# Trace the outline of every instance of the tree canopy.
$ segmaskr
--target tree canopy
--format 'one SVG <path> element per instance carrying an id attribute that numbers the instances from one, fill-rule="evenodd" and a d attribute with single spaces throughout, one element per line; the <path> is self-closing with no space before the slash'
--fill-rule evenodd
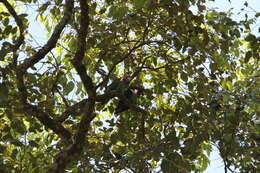
<path id="1" fill-rule="evenodd" d="M 0 0 L 0 139 L 0 172 L 6 173 L 13 172 L 33 173 L 46 172 L 76 172 L 126 172 L 141 173 L 158 172 L 169 173 L 204 172 L 209 164 L 209 157 L 213 146 L 217 147 L 224 164 L 224 172 L 259 173 L 260 137 L 259 131 L 260 101 L 260 71 L 259 67 L 260 39 L 252 29 L 258 26 L 256 22 L 260 15 L 256 10 L 251 18 L 246 12 L 245 17 L 239 20 L 234 19 L 232 11 L 222 12 L 207 7 L 205 0 L 44 0 Z M 45 29 L 47 40 L 43 45 L 38 45 L 30 30 L 32 10 L 23 10 L 28 6 L 32 8 L 37 20 Z M 253 9 L 246 1 L 241 12 Z"/>

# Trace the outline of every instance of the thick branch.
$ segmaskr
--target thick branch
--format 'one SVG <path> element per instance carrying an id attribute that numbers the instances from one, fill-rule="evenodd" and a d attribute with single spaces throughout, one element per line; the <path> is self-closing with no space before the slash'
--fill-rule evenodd
<path id="1" fill-rule="evenodd" d="M 70 132 L 66 129 L 59 123 L 58 123 L 53 119 L 46 113 L 40 110 L 35 106 L 31 105 L 28 103 L 27 102 L 27 97 L 28 93 L 27 93 L 23 78 L 23 75 L 17 71 L 17 79 L 18 89 L 20 93 L 22 103 L 24 107 L 25 113 L 29 115 L 29 116 L 33 116 L 35 117 L 43 124 L 48 128 L 49 128 L 54 131 L 54 133 L 58 134 L 62 138 L 66 140 L 66 141 L 70 141 L 71 140 L 71 136 Z"/>
<path id="2" fill-rule="evenodd" d="M 39 121 L 47 127 L 54 131 L 57 134 L 62 137 L 62 139 L 66 140 L 68 143 L 71 139 L 71 133 L 66 129 L 59 123 L 55 122 L 48 114 L 40 110 L 35 106 L 28 104 L 25 105 L 27 106 L 23 107 L 26 109 L 26 113 L 37 118 Z"/>
<path id="3" fill-rule="evenodd" d="M 28 68 L 31 67 L 45 57 L 45 55 L 51 51 L 55 46 L 57 42 L 60 37 L 60 35 L 64 28 L 67 24 L 71 18 L 72 14 L 73 7 L 74 1 L 72 0 L 66 0 L 64 14 L 62 18 L 55 28 L 51 36 L 45 45 L 38 51 L 33 55 L 24 61 L 19 67 L 20 71 L 23 73 L 25 73 Z"/>
<path id="4" fill-rule="evenodd" d="M 20 95 L 21 103 L 23 104 L 26 115 L 27 114 L 35 117 L 43 124 L 48 128 L 49 128 L 59 135 L 64 139 L 70 142 L 71 136 L 70 132 L 63 127 L 60 123 L 58 123 L 47 114 L 35 106 L 29 104 L 27 100 L 28 94 L 25 84 L 24 80 L 24 76 L 26 72 L 27 69 L 32 66 L 44 57 L 55 45 L 59 37 L 61 32 L 70 19 L 72 8 L 73 10 L 73 0 L 67 0 L 65 6 L 65 13 L 59 24 L 56 27 L 51 37 L 43 48 L 41 49 L 35 54 L 29 58 L 24 61 L 24 63 L 19 66 L 16 70 L 17 85 Z"/>
<path id="5" fill-rule="evenodd" d="M 72 59 L 72 63 L 80 77 L 82 81 L 85 88 L 86 88 L 87 92 L 90 97 L 94 97 L 95 95 L 95 90 L 93 82 L 89 75 L 87 74 L 86 69 L 82 61 L 83 60 L 86 49 L 86 37 L 88 32 L 89 24 L 89 9 L 88 5 L 86 1 L 82 0 L 81 2 L 80 0 L 80 8 L 81 10 L 80 15 L 81 13 L 80 20 L 80 27 L 78 31 L 78 36 L 77 51 L 73 60 Z"/>
<path id="6" fill-rule="evenodd" d="M 85 108 L 84 112 L 85 112 L 84 116 L 83 116 L 79 125 L 78 130 L 76 134 L 74 139 L 75 139 L 74 143 L 59 153 L 57 155 L 54 163 L 50 169 L 46 171 L 47 173 L 51 172 L 60 173 L 64 173 L 64 171 L 67 165 L 68 164 L 76 160 L 79 156 L 82 151 L 84 144 L 86 140 L 86 135 L 90 126 L 91 122 L 95 117 L 94 110 L 95 101 L 94 100 L 90 100 L 85 106 L 84 108 Z"/>
<path id="7" fill-rule="evenodd" d="M 73 161 L 81 152 L 83 148 L 87 132 L 93 119 L 95 118 L 94 110 L 95 100 L 91 99 L 85 99 L 71 107 L 70 110 L 75 109 L 80 106 L 84 107 L 83 110 L 84 114 L 79 125 L 78 130 L 75 136 L 75 140 L 73 144 L 63 151 L 56 156 L 55 164 L 46 172 L 52 172 L 63 173 L 65 169 L 67 164 Z M 131 109 L 135 111 L 144 115 L 146 115 L 150 113 L 146 111 L 141 108 L 137 107 L 136 105 L 132 103 L 123 95 L 119 93 L 113 92 L 109 92 L 111 93 L 103 94 L 105 95 L 96 96 L 96 100 L 101 101 L 106 98 L 109 97 L 114 97 L 116 96 L 123 100 L 128 104 Z"/>
<path id="8" fill-rule="evenodd" d="M 77 71 L 88 93 L 89 97 L 87 102 L 85 105 L 84 103 L 86 100 L 82 102 L 82 106 L 84 106 L 83 115 L 81 119 L 76 133 L 74 139 L 74 143 L 66 149 L 57 155 L 55 162 L 52 166 L 47 172 L 52 172 L 63 173 L 67 165 L 68 164 L 76 159 L 82 151 L 83 147 L 85 143 L 88 130 L 92 121 L 95 117 L 94 111 L 95 105 L 95 100 L 96 92 L 91 78 L 87 75 L 85 67 L 82 62 L 86 49 L 86 39 L 89 23 L 89 19 L 88 14 L 89 16 L 88 5 L 86 0 L 80 0 L 80 28 L 78 32 L 78 45 L 77 51 L 75 57 L 72 61 L 73 65 Z M 78 106 L 80 105 L 76 105 L 75 108 Z"/>
<path id="9" fill-rule="evenodd" d="M 88 101 L 89 103 L 89 99 L 84 99 L 80 101 L 81 102 L 76 103 L 73 105 L 67 108 L 66 111 L 64 111 L 60 117 L 55 120 L 58 122 L 62 122 L 66 120 L 69 116 L 73 116 L 74 115 L 83 113 L 83 109 L 87 103 Z M 112 98 L 116 96 L 118 94 L 114 91 L 111 91 L 111 92 L 103 94 L 104 95 L 98 95 L 95 97 L 95 101 L 98 102 L 103 102 Z"/>

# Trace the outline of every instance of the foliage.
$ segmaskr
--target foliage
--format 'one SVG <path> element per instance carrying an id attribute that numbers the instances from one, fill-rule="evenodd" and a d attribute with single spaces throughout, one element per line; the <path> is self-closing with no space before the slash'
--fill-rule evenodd
<path id="1" fill-rule="evenodd" d="M 225 171 L 233 169 L 242 173 L 259 173 L 259 156 L 260 76 L 259 65 L 260 39 L 250 30 L 259 16 L 259 12 L 251 19 L 246 15 L 245 20 L 235 21 L 231 12 L 220 12 L 206 7 L 205 0 L 92 0 L 64 0 L 24 0 L 14 1 L 0 0 L 0 44 L 0 117 L 0 172 L 65 172 L 65 170 L 72 172 L 165 172 L 203 172 L 209 164 L 209 156 L 213 145 L 217 146 L 224 163 Z M 46 29 L 47 43 L 39 47 L 33 43 L 34 39 L 28 29 L 30 22 L 30 12 L 22 10 L 25 6 L 36 6 L 36 20 L 42 23 Z M 139 97 L 132 99 L 127 98 L 130 88 L 142 88 L 142 94 L 134 95 Z M 115 113 L 116 105 L 127 105 L 129 109 L 121 113 Z M 245 9 L 250 7 L 245 3 Z"/>

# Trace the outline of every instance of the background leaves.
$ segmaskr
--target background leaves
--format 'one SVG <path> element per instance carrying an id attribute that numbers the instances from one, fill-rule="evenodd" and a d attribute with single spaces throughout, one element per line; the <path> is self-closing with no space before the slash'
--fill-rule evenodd
<path id="1" fill-rule="evenodd" d="M 213 146 L 217 147 L 224 162 L 225 169 L 234 169 L 240 172 L 257 172 L 259 163 L 259 114 L 260 110 L 259 55 L 259 37 L 250 30 L 258 16 L 258 11 L 253 18 L 237 21 L 233 20 L 231 12 L 221 12 L 208 8 L 203 1 L 186 0 L 170 1 L 139 1 L 135 0 L 127 1 L 120 0 L 108 1 L 88 1 L 88 9 L 89 24 L 86 38 L 87 42 L 83 56 L 81 69 L 92 79 L 96 95 L 92 120 L 87 119 L 81 123 L 92 99 L 89 90 L 72 61 L 81 47 L 80 36 L 80 3 L 75 3 L 72 11 L 65 14 L 65 1 L 24 1 L 8 1 L 17 13 L 27 32 L 20 33 L 21 27 L 16 24 L 12 15 L 5 4 L 1 2 L 0 23 L 1 52 L 0 63 L 0 156 L 0 172 L 45 172 L 54 165 L 54 161 L 62 150 L 66 152 L 73 143 L 59 133 L 76 135 L 84 125 L 89 126 L 86 138 L 81 139 L 85 144 L 81 152 L 74 151 L 69 156 L 74 158 L 62 168 L 74 172 L 104 172 L 108 170 L 115 172 L 125 171 L 140 172 L 203 172 L 209 164 L 208 158 Z M 21 12 L 22 7 L 30 5 L 33 9 L 37 20 L 43 24 L 48 39 L 56 31 L 55 27 L 64 15 L 73 15 L 59 36 L 57 43 L 50 39 L 45 46 L 36 44 L 28 29 L 31 20 L 29 11 Z M 130 105 L 130 109 L 119 114 L 114 114 L 119 101 L 125 100 L 119 96 L 125 93 L 115 89 L 109 90 L 110 84 L 118 80 L 124 91 L 131 87 L 142 88 L 143 92 L 137 99 L 136 104 Z M 54 45 L 54 49 L 50 49 L 44 57 L 25 70 L 20 66 L 26 66 L 25 62 L 49 48 L 47 44 Z M 19 74 L 22 74 L 27 98 L 26 101 L 31 107 L 24 106 L 19 88 Z M 21 34 L 25 36 L 25 40 L 15 50 L 14 48 Z M 192 6 L 198 7 L 198 12 L 191 11 Z M 127 77 L 131 79 L 128 84 L 123 82 Z"/>

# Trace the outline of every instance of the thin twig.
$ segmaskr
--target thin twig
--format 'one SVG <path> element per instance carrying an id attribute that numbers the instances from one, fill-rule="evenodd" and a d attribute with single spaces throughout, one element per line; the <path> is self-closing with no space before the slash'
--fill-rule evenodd
<path id="1" fill-rule="evenodd" d="M 145 66 L 142 68 L 152 70 L 156 71 L 163 68 L 166 68 L 176 65 L 176 64 L 184 62 L 192 58 L 189 56 L 188 57 L 183 59 L 179 60 L 176 61 L 171 63 L 171 64 L 164 65 L 159 67 L 151 67 Z"/>

